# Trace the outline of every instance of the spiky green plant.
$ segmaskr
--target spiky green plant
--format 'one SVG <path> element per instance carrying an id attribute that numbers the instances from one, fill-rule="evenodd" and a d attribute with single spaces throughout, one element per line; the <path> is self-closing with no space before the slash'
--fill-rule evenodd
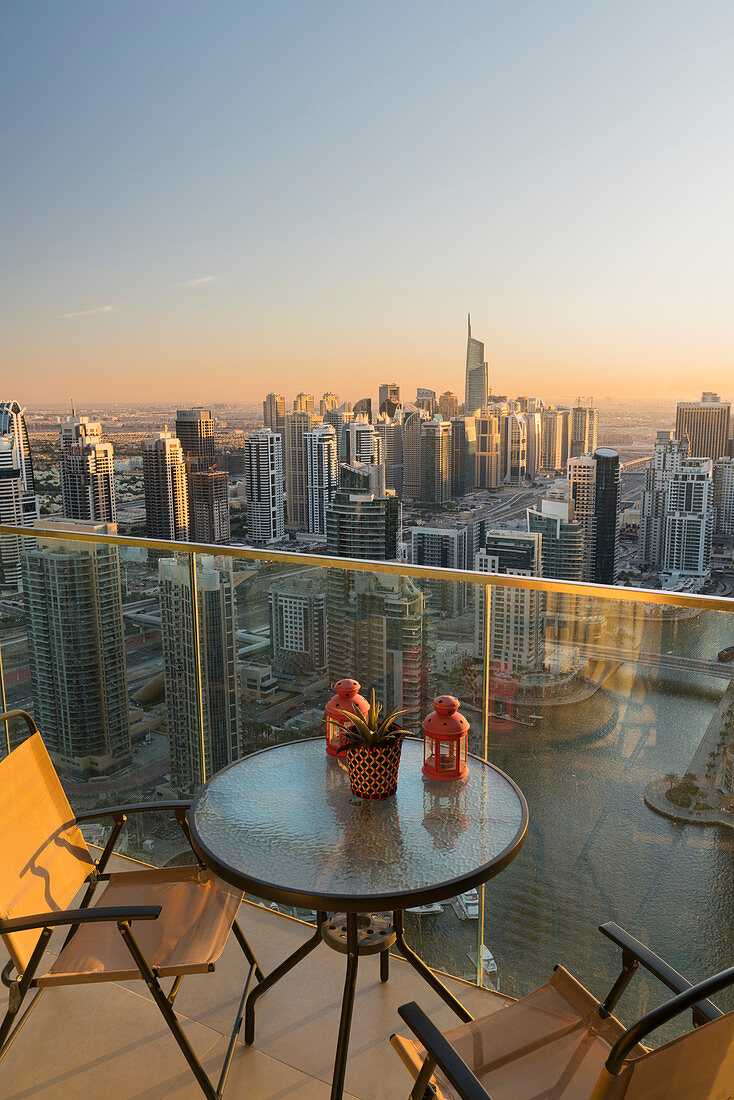
<path id="1" fill-rule="evenodd" d="M 350 745 L 358 745 L 372 747 L 388 744 L 397 740 L 408 732 L 399 726 L 396 721 L 400 717 L 405 714 L 405 710 L 394 710 L 381 720 L 382 704 L 375 701 L 375 693 L 373 688 L 371 695 L 371 704 L 366 717 L 356 713 L 348 716 L 343 722 L 335 719 L 345 734 L 345 738 Z"/>

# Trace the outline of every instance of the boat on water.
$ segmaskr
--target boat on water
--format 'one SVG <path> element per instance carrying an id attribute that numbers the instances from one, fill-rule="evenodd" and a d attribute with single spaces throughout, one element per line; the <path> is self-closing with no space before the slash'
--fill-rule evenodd
<path id="1" fill-rule="evenodd" d="M 421 905 L 407 908 L 406 912 L 417 915 L 437 915 L 443 913 L 443 907 L 438 903 L 433 903 L 429 904 Z"/>
<path id="2" fill-rule="evenodd" d="M 482 960 L 483 970 L 485 974 L 496 974 L 499 969 L 492 953 L 486 945 L 482 945 Z M 467 956 L 472 963 L 476 966 L 477 956 L 468 951 Z"/>
<path id="3" fill-rule="evenodd" d="M 541 720 L 544 718 L 544 715 L 536 714 L 532 714 L 532 712 L 529 716 L 530 719 Z"/>
<path id="4" fill-rule="evenodd" d="M 457 896 L 457 901 L 464 919 L 469 920 L 477 920 L 479 915 L 479 898 L 477 889 L 472 889 Z"/>
<path id="5" fill-rule="evenodd" d="M 734 658 L 734 645 L 725 648 L 720 651 L 717 655 L 717 660 L 724 662 L 731 662 Z"/>

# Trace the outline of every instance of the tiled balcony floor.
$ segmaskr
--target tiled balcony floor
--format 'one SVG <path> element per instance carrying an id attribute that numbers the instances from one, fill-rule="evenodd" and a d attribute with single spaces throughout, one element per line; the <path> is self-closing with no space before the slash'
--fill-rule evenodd
<path id="1" fill-rule="evenodd" d="M 116 1100 L 196 1100 L 203 1095 L 142 981 L 128 984 L 107 983 L 48 989 L 0 1066 L 0 1097 L 6 1100 L 70 1100 L 85 1096 Z M 329 1095 L 346 959 L 322 944 L 258 1002 L 255 1045 L 249 1048 L 239 1041 L 224 1098 L 255 1100 L 325 1100 Z M 361 958 L 346 1081 L 346 1096 L 360 1100 L 392 1100 L 410 1095 L 411 1079 L 387 1041 L 390 1034 L 404 1026 L 397 1015 L 397 1006 L 415 998 L 441 1027 L 453 1026 L 458 1020 L 404 960 L 391 956 L 389 983 L 380 983 L 378 957 Z M 244 981 L 244 958 L 232 937 L 213 974 L 185 978 L 175 1005 L 192 1044 L 216 1082 Z M 241 924 L 266 973 L 313 933 L 311 928 L 284 916 L 245 902 L 239 915 Z M 502 996 L 450 979 L 447 983 L 474 1015 L 486 1014 L 504 1003 Z"/>

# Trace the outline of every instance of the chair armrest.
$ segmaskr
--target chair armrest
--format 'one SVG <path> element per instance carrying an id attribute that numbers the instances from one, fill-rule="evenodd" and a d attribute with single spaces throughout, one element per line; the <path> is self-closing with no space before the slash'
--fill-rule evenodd
<path id="1" fill-rule="evenodd" d="M 0 721 L 7 722 L 15 718 L 22 718 L 28 727 L 31 734 L 38 732 L 34 719 L 26 711 L 20 710 L 15 710 L 0 714 Z"/>
<path id="2" fill-rule="evenodd" d="M 6 934 L 39 928 L 108 921 L 156 920 L 163 909 L 160 905 L 132 905 L 130 906 L 104 907 L 92 907 L 6 919 L 0 921 L 0 934 Z"/>
<path id="3" fill-rule="evenodd" d="M 451 1045 L 441 1032 L 414 1001 L 398 1007 L 398 1013 L 420 1041 L 432 1059 L 441 1069 L 454 1088 L 458 1091 L 463 1100 L 491 1100 L 490 1096 L 468 1066 Z"/>
<path id="4" fill-rule="evenodd" d="M 76 823 L 82 823 L 110 816 L 114 817 L 129 816 L 133 814 L 157 812 L 171 812 L 188 809 L 191 805 L 190 801 L 171 800 L 167 801 L 153 801 L 146 803 L 130 804 L 78 812 L 75 816 Z"/>
<path id="5" fill-rule="evenodd" d="M 652 951 L 614 922 L 608 922 L 599 927 L 599 931 L 622 949 L 625 957 L 631 957 L 651 973 L 672 991 L 678 995 L 692 988 L 692 984 L 678 972 Z M 721 1014 L 720 1010 L 708 1000 L 694 1005 L 694 1022 L 703 1023 L 718 1018 Z"/>
<path id="6" fill-rule="evenodd" d="M 630 1051 L 649 1034 L 678 1015 L 701 1002 L 711 1004 L 706 998 L 734 984 L 734 966 L 689 988 L 646 1014 L 620 1037 L 612 1048 L 606 1063 L 606 1070 L 613 1075 L 617 1075 Z M 724 1014 L 715 1008 L 716 1019 Z"/>

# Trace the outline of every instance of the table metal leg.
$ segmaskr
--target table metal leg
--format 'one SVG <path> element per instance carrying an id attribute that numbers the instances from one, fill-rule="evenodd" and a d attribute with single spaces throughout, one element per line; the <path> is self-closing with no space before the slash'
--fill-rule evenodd
<path id="1" fill-rule="evenodd" d="M 396 936 L 396 946 L 403 956 L 443 1000 L 459 1017 L 464 1022 L 471 1022 L 474 1018 L 416 953 L 407 945 L 404 936 L 402 911 L 395 911 L 393 917 Z"/>
<path id="2" fill-rule="evenodd" d="M 380 978 L 381 982 L 387 982 L 389 979 L 389 948 L 380 953 Z"/>
<path id="3" fill-rule="evenodd" d="M 245 1043 L 250 1046 L 254 1040 L 255 1020 L 254 1016 L 255 1008 L 255 1001 L 301 961 L 322 942 L 320 927 L 326 916 L 326 912 L 318 912 L 317 917 L 317 926 L 313 936 L 302 945 L 255 986 L 251 989 L 247 999 L 245 1011 Z"/>
<path id="4" fill-rule="evenodd" d="M 345 982 L 331 1093 L 331 1100 L 341 1100 L 343 1094 L 357 976 L 359 954 L 358 949 L 358 914 L 348 913 L 347 918 L 347 964 Z"/>

